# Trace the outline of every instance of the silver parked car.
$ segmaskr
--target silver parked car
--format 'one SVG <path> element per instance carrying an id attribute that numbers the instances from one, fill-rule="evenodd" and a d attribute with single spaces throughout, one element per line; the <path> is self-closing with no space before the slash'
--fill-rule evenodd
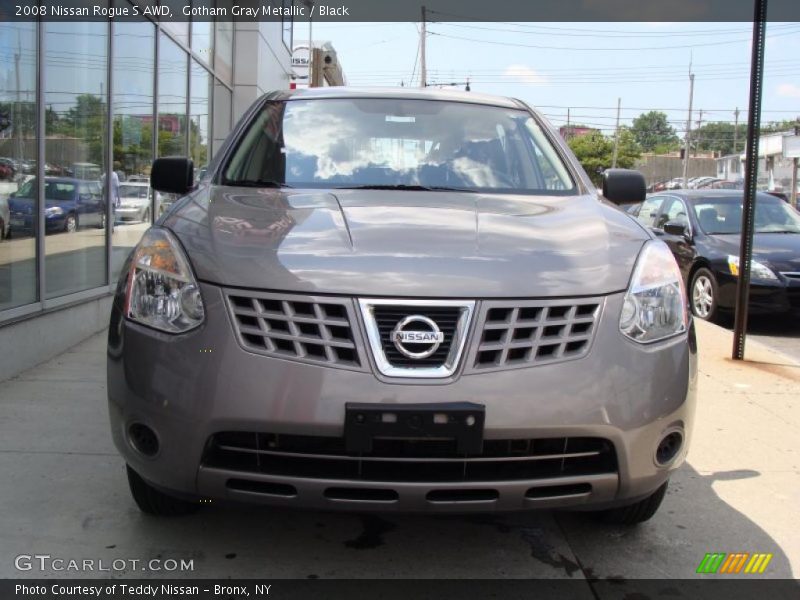
<path id="1" fill-rule="evenodd" d="M 117 221 L 141 221 L 148 222 L 150 218 L 151 195 L 149 183 L 145 182 L 131 182 L 130 180 L 120 184 L 119 188 L 120 200 L 120 204 L 115 211 Z"/>
<path id="2" fill-rule="evenodd" d="M 604 174 L 603 200 L 560 137 L 537 113 L 519 100 L 443 91 L 322 88 L 268 94 L 252 106 L 208 168 L 208 177 L 195 187 L 191 160 L 171 157 L 154 162 L 151 179 L 154 190 L 183 195 L 143 238 L 124 266 L 112 311 L 108 345 L 108 395 L 113 438 L 127 465 L 132 496 L 143 511 L 154 514 L 183 514 L 209 499 L 328 509 L 399 511 L 490 511 L 562 507 L 595 511 L 616 522 L 633 523 L 651 518 L 662 501 L 669 477 L 686 456 L 694 412 L 696 345 L 681 274 L 667 246 L 616 206 L 644 200 L 645 179 L 633 171 L 609 170 Z"/>

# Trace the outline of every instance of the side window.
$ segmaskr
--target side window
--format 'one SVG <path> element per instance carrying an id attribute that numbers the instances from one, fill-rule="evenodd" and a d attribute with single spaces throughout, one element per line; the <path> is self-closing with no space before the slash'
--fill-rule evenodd
<path id="1" fill-rule="evenodd" d="M 676 221 L 688 225 L 688 218 L 686 212 L 686 208 L 683 202 L 680 199 L 672 198 L 667 200 L 658 219 L 658 228 L 662 228 L 668 221 Z"/>
<path id="2" fill-rule="evenodd" d="M 659 211 L 660 206 L 664 199 L 662 196 L 655 196 L 646 199 L 641 206 L 637 218 L 645 227 L 655 227 L 655 221 Z"/>

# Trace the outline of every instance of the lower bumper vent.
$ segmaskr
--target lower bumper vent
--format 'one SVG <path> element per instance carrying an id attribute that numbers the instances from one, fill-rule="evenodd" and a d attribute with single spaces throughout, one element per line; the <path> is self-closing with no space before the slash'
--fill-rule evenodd
<path id="1" fill-rule="evenodd" d="M 344 438 L 247 432 L 220 432 L 210 438 L 202 462 L 202 466 L 246 473 L 315 479 L 390 482 L 482 482 L 524 480 L 617 473 L 617 461 L 613 446 L 609 440 L 588 437 L 493 440 L 485 440 L 482 454 L 465 456 L 456 453 L 454 440 L 428 440 L 422 441 L 393 439 L 375 440 L 372 452 L 358 455 L 346 453 Z"/>

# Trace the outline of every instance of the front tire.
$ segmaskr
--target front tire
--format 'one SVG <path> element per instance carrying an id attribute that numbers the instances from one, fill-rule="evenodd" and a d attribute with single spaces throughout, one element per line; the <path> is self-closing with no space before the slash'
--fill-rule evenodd
<path id="1" fill-rule="evenodd" d="M 653 517 L 659 508 L 665 496 L 668 485 L 668 482 L 666 482 L 649 496 L 635 503 L 630 505 L 597 512 L 596 516 L 606 523 L 629 526 L 633 526 L 646 521 Z"/>
<path id="2" fill-rule="evenodd" d="M 65 219 L 64 226 L 64 232 L 73 233 L 77 231 L 78 227 L 78 222 L 77 217 L 73 214 L 68 214 Z"/>
<path id="3" fill-rule="evenodd" d="M 693 315 L 701 319 L 712 322 L 716 320 L 719 315 L 718 298 L 718 285 L 715 277 L 709 269 L 702 267 L 693 273 L 689 291 L 691 308 Z"/>
<path id="4" fill-rule="evenodd" d="M 147 514 L 155 516 L 170 517 L 191 514 L 198 510 L 199 505 L 167 495 L 149 484 L 128 465 L 126 465 L 128 481 L 132 497 L 141 511 Z"/>

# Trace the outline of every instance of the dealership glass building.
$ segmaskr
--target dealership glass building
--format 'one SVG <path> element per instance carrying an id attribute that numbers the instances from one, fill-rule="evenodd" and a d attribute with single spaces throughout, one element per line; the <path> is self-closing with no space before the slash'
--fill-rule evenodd
<path id="1" fill-rule="evenodd" d="M 235 121 L 258 96 L 271 89 L 289 88 L 293 21 L 236 23 L 226 21 L 156 22 L 143 17 L 140 21 L 98 22 L 0 22 L 0 334 L 0 340 L 28 335 L 17 329 L 29 320 L 49 315 L 48 322 L 30 330 L 54 332 L 53 351 L 62 350 L 105 325 L 109 298 L 126 255 L 173 198 L 151 192 L 147 183 L 152 160 L 158 156 L 187 155 L 193 158 L 197 176 L 220 147 Z M 14 370 L 0 366 L 0 379 Z"/>

